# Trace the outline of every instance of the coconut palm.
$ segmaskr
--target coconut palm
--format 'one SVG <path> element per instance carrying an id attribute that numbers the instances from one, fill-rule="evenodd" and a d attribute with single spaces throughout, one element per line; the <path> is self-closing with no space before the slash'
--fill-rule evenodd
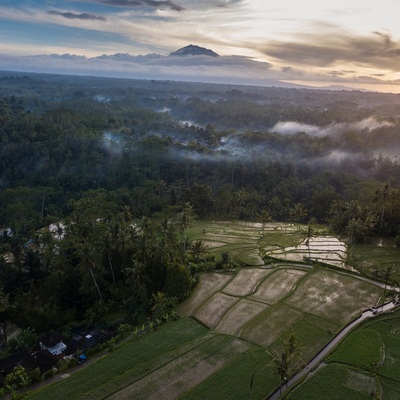
<path id="1" fill-rule="evenodd" d="M 259 215 L 259 219 L 262 224 L 262 231 L 264 234 L 265 227 L 267 223 L 271 221 L 272 218 L 270 214 L 267 210 L 263 209 Z"/>
<path id="2" fill-rule="evenodd" d="M 92 242 L 91 244 L 87 239 L 83 240 L 76 244 L 76 254 L 79 260 L 78 267 L 88 271 L 101 301 L 103 301 L 103 296 L 96 278 L 94 271 L 101 267 L 99 252 Z"/>
<path id="3" fill-rule="evenodd" d="M 386 209 L 387 202 L 392 198 L 394 191 L 394 190 L 390 182 L 385 182 L 380 188 L 376 190 L 375 195 L 375 199 L 378 204 L 380 208 L 380 228 L 382 231 Z"/>
<path id="4" fill-rule="evenodd" d="M 282 390 L 283 386 L 287 383 L 293 369 L 293 362 L 296 358 L 302 361 L 299 354 L 300 350 L 300 347 L 298 342 L 294 331 L 292 331 L 289 336 L 287 341 L 282 340 L 283 348 L 283 352 L 279 355 L 269 353 L 273 359 L 273 364 L 281 380 L 280 395 L 282 394 Z"/>
<path id="5" fill-rule="evenodd" d="M 307 215 L 307 211 L 304 206 L 304 205 L 300 203 L 296 203 L 292 209 L 290 210 L 290 214 L 291 218 L 293 221 L 298 223 L 298 224 L 304 220 Z"/>

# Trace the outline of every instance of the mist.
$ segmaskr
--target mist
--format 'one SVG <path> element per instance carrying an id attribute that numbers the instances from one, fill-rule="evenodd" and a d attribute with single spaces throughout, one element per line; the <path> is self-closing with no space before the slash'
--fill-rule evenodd
<path id="1" fill-rule="evenodd" d="M 271 131 L 286 135 L 292 135 L 300 132 L 304 132 L 312 136 L 331 136 L 346 131 L 356 131 L 360 132 L 365 130 L 368 131 L 372 131 L 384 127 L 394 126 L 393 123 L 386 121 L 379 121 L 374 117 L 369 117 L 358 122 L 348 123 L 333 123 L 325 127 L 321 127 L 314 125 L 310 125 L 292 121 L 278 122 L 275 126 L 271 128 Z"/>

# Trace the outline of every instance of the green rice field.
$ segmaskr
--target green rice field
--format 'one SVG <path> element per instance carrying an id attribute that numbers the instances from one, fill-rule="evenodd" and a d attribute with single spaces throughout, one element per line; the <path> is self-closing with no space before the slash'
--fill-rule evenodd
<path id="1" fill-rule="evenodd" d="M 298 344 L 298 356 L 291 373 L 302 367 L 344 327 L 365 309 L 379 304 L 383 296 L 383 288 L 359 278 L 353 261 L 359 257 L 360 265 L 367 268 L 367 256 L 361 260 L 361 252 L 352 251 L 352 265 L 347 264 L 347 248 L 344 243 L 322 231 L 311 240 L 306 241 L 305 228 L 291 224 L 262 224 L 239 222 L 212 222 L 197 222 L 187 235 L 192 240 L 201 240 L 209 251 L 219 257 L 224 253 L 241 260 L 248 267 L 235 270 L 201 273 L 190 297 L 175 308 L 181 319 L 161 326 L 158 330 L 125 341 L 112 352 L 68 377 L 27 395 L 26 399 L 182 399 L 189 400 L 216 399 L 265 399 L 280 385 L 280 378 L 272 356 L 282 353 L 284 342 L 295 332 Z M 329 356 L 321 366 L 290 392 L 283 395 L 290 399 L 370 399 L 372 395 L 385 395 L 384 399 L 400 398 L 400 320 L 396 314 L 379 316 L 352 333 Z M 368 268 L 383 260 L 384 256 L 382 250 L 376 258 L 368 259 Z M 388 252 L 386 262 L 400 261 L 394 252 Z M 304 263 L 304 258 L 313 261 L 312 266 Z"/>
<path id="2" fill-rule="evenodd" d="M 291 400 L 298 399 L 312 399 L 323 398 L 327 400 L 338 399 L 340 394 L 342 398 L 361 399 L 387 399 L 392 400 L 400 398 L 400 320 L 399 310 L 394 313 L 380 316 L 375 320 L 364 322 L 361 327 L 349 335 L 325 361 L 326 365 L 319 369 L 290 393 L 286 398 Z"/>

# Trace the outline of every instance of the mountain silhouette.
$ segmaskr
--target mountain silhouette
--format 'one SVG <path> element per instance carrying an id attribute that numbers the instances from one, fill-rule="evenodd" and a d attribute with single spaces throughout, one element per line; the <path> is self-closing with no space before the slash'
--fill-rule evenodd
<path id="1" fill-rule="evenodd" d="M 169 54 L 171 56 L 177 56 L 196 55 L 204 55 L 214 57 L 219 57 L 219 55 L 211 50 L 206 48 L 191 44 L 189 45 L 179 49 L 176 51 Z"/>

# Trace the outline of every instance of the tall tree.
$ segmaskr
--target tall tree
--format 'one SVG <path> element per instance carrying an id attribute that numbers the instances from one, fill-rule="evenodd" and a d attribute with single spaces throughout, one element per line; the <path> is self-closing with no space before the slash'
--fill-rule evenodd
<path id="1" fill-rule="evenodd" d="M 393 188 L 391 183 L 390 182 L 386 182 L 376 190 L 376 201 L 378 205 L 380 208 L 380 224 L 379 228 L 381 232 L 382 230 L 384 225 L 385 219 L 385 215 L 387 207 L 389 201 L 392 197 L 394 192 L 394 188 Z"/>
<path id="2" fill-rule="evenodd" d="M 87 239 L 85 240 L 80 239 L 75 245 L 76 253 L 78 260 L 78 267 L 81 267 L 82 272 L 88 271 L 98 294 L 100 300 L 103 301 L 104 300 L 103 295 L 95 275 L 95 271 L 101 268 L 101 265 L 98 248 L 95 247 L 93 243 L 89 242 Z"/>

